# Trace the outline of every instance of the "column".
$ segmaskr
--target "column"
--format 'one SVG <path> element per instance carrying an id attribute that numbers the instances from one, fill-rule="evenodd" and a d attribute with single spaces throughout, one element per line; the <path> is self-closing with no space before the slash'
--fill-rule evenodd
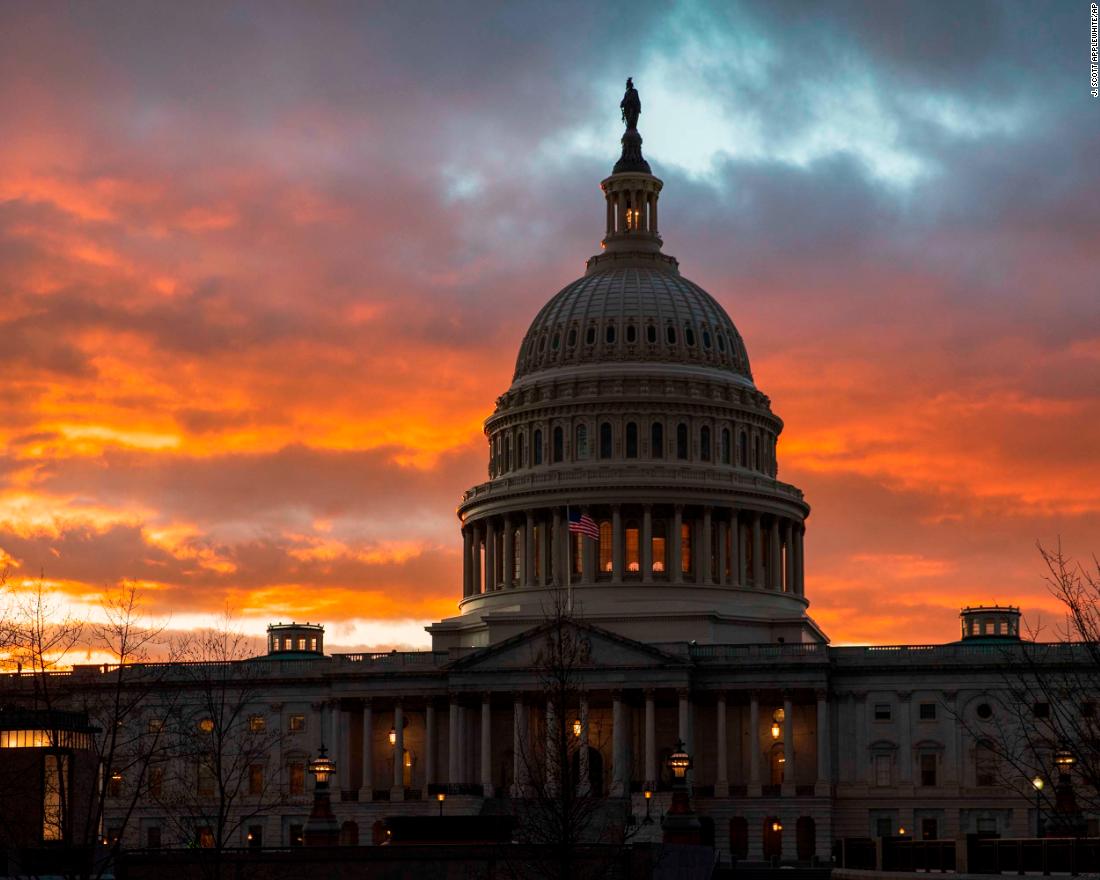
<path id="1" fill-rule="evenodd" d="M 611 797 L 629 797 L 629 770 L 627 752 L 627 744 L 625 726 L 625 712 L 620 691 L 614 691 L 612 695 L 613 723 L 612 737 L 613 741 Z"/>
<path id="2" fill-rule="evenodd" d="M 482 696 L 481 713 L 480 748 L 481 776 L 482 793 L 484 797 L 493 797 L 491 737 L 491 696 L 487 693 Z"/>
<path id="3" fill-rule="evenodd" d="M 958 724 L 958 719 L 956 702 L 957 698 L 957 691 L 945 691 L 943 695 L 946 711 L 946 717 L 950 723 L 950 730 L 945 737 L 944 772 L 943 785 L 948 786 L 954 786 L 960 783 L 961 775 L 958 771 L 957 756 L 960 752 L 958 748 L 958 739 L 962 725 Z"/>
<path id="4" fill-rule="evenodd" d="M 681 505 L 675 505 L 671 539 L 671 550 L 669 564 L 670 570 L 670 578 L 673 583 L 683 583 L 682 562 L 682 535 L 683 509 Z"/>
<path id="5" fill-rule="evenodd" d="M 750 695 L 750 711 L 748 739 L 749 757 L 749 783 L 748 792 L 749 796 L 760 796 L 761 792 L 760 761 L 761 757 L 760 740 L 759 732 L 760 728 L 759 699 L 757 692 L 753 691 Z"/>
<path id="6" fill-rule="evenodd" d="M 467 597 L 471 595 L 473 578 L 472 573 L 472 537 L 470 526 L 467 526 L 462 529 L 463 539 L 463 598 Z"/>
<path id="7" fill-rule="evenodd" d="M 485 522 L 485 567 L 484 590 L 487 593 L 497 590 L 498 581 L 496 576 L 497 564 L 496 530 L 492 518 L 487 518 Z"/>
<path id="8" fill-rule="evenodd" d="M 536 578 L 535 565 L 535 542 L 536 538 L 533 511 L 527 511 L 525 515 L 524 540 L 524 564 L 522 585 L 526 587 L 533 586 Z"/>
<path id="9" fill-rule="evenodd" d="M 587 583 L 594 583 L 596 579 L 598 562 L 596 551 L 599 543 L 580 534 L 579 541 L 581 553 L 581 563 L 582 579 Z M 570 546 L 574 539 L 571 534 L 566 534 L 566 540 Z M 591 516 L 590 508 L 584 507 L 582 511 L 584 515 Z"/>
<path id="10" fill-rule="evenodd" d="M 759 512 L 752 512 L 752 586 L 757 589 L 765 588 L 764 580 L 763 547 L 761 525 L 761 518 Z"/>
<path id="11" fill-rule="evenodd" d="M 362 736 L 362 778 L 359 798 L 360 802 L 370 802 L 373 797 L 373 728 L 372 705 L 370 698 L 364 700 L 362 714 L 363 725 Z"/>
<path id="12" fill-rule="evenodd" d="M 717 778 L 715 784 L 715 797 L 725 797 L 729 796 L 728 761 L 727 714 L 727 698 L 725 692 L 719 692 L 717 696 Z"/>
<path id="13" fill-rule="evenodd" d="M 333 754 L 337 764 L 336 778 L 332 784 L 331 788 L 338 801 L 342 799 L 341 792 L 346 789 L 350 790 L 351 786 L 350 772 L 350 726 L 348 722 L 348 717 L 338 701 L 334 704 L 335 730 L 336 739 Z M 336 785 L 336 779 L 340 781 Z"/>
<path id="14" fill-rule="evenodd" d="M 448 783 L 455 786 L 461 782 L 460 773 L 461 768 L 459 734 L 460 726 L 459 709 L 457 696 L 452 694 L 450 698 L 448 709 Z"/>
<path id="15" fill-rule="evenodd" d="M 781 555 L 779 525 L 778 517 L 773 516 L 771 520 L 769 547 L 769 565 L 768 588 L 777 591 L 781 590 Z"/>
<path id="16" fill-rule="evenodd" d="M 911 743 L 911 724 L 910 720 L 911 698 L 911 692 L 898 692 L 898 716 L 899 748 L 899 782 L 903 785 L 908 785 L 912 783 L 913 758 Z"/>
<path id="17" fill-rule="evenodd" d="M 658 232 L 658 226 L 657 222 L 658 212 L 658 193 L 652 193 L 651 216 L 651 230 L 654 234 Z"/>
<path id="18" fill-rule="evenodd" d="M 470 563 L 471 569 L 471 595 L 481 594 L 483 588 L 482 549 L 482 537 L 480 524 L 470 524 L 471 534 Z"/>
<path id="19" fill-rule="evenodd" d="M 553 513 L 552 526 L 552 531 L 550 539 L 552 552 L 550 557 L 553 561 L 553 581 L 556 586 L 564 586 L 566 582 L 564 562 L 565 556 L 565 544 L 562 534 L 562 512 L 561 508 L 555 508 Z"/>
<path id="20" fill-rule="evenodd" d="M 793 705 L 790 692 L 784 691 L 783 696 L 784 705 L 783 740 L 784 768 L 782 792 L 784 796 L 793 795 L 795 790 L 796 778 L 794 737 L 793 728 Z"/>
<path id="21" fill-rule="evenodd" d="M 426 704 L 425 717 L 425 754 L 424 769 L 425 795 L 429 786 L 435 783 L 437 774 L 436 765 L 436 735 L 435 730 L 436 724 L 434 700 L 429 699 Z"/>
<path id="22" fill-rule="evenodd" d="M 728 523 L 720 518 L 717 522 L 718 568 L 716 582 L 723 585 L 727 584 L 729 580 L 727 572 L 729 567 L 728 542 Z"/>
<path id="23" fill-rule="evenodd" d="M 613 579 L 618 582 L 622 581 L 624 574 L 624 536 L 621 513 L 621 508 L 620 504 L 613 504 L 612 509 L 612 545 Z"/>
<path id="24" fill-rule="evenodd" d="M 730 546 L 731 556 L 730 560 L 731 582 L 737 586 L 745 586 L 745 578 L 743 570 L 744 560 L 743 537 L 738 510 L 734 508 L 730 512 Z"/>
<path id="25" fill-rule="evenodd" d="M 816 724 L 817 728 L 817 777 L 815 789 L 816 796 L 828 796 L 830 792 L 831 775 L 831 737 L 828 707 L 828 695 L 826 689 L 820 689 L 815 692 L 817 704 Z"/>
<path id="26" fill-rule="evenodd" d="M 652 505 L 646 504 L 643 509 L 642 531 L 640 553 L 642 583 L 651 583 L 653 579 L 652 574 Z"/>
<path id="27" fill-rule="evenodd" d="M 702 530 L 700 545 L 696 551 L 698 570 L 698 582 L 704 584 L 711 583 L 712 561 L 712 510 L 710 506 L 706 506 L 703 511 Z"/>
<path id="28" fill-rule="evenodd" d="M 589 742 L 589 730 L 588 725 L 589 707 L 587 693 L 581 693 L 579 703 L 580 722 L 581 728 L 578 746 L 578 784 L 577 793 L 581 796 L 586 796 L 590 794 Z M 602 796 L 602 791 L 596 794 Z"/>
<path id="29" fill-rule="evenodd" d="M 529 744 L 527 738 L 527 713 L 522 694 L 514 694 L 513 704 L 513 783 L 510 795 L 514 798 L 520 798 L 525 796 L 527 785 L 527 761 Z"/>
<path id="30" fill-rule="evenodd" d="M 541 525 L 536 527 L 536 539 L 539 544 L 539 554 L 538 577 L 539 585 L 546 588 L 551 582 L 550 574 L 553 549 L 552 532 L 549 521 L 544 514 L 541 518 Z"/>
<path id="31" fill-rule="evenodd" d="M 804 549 L 803 545 L 804 527 L 799 523 L 794 530 L 794 562 L 793 566 L 795 575 L 795 591 L 797 595 L 804 596 Z"/>
<path id="32" fill-rule="evenodd" d="M 510 516 L 504 516 L 503 521 L 501 579 L 502 587 L 514 587 L 515 561 L 514 532 Z"/>
<path id="33" fill-rule="evenodd" d="M 867 737 L 868 730 L 867 707 L 867 692 L 856 692 L 857 703 L 855 741 L 855 782 L 863 784 L 867 784 L 870 766 Z"/>
<path id="34" fill-rule="evenodd" d="M 795 593 L 794 559 L 793 546 L 793 528 L 791 520 L 787 519 L 784 523 L 783 537 L 784 557 L 785 562 L 784 569 L 784 591 L 793 594 Z"/>
<path id="35" fill-rule="evenodd" d="M 655 707 L 655 697 L 653 689 L 646 689 L 644 694 L 645 698 L 645 784 L 655 790 L 658 780 Z"/>
<path id="36" fill-rule="evenodd" d="M 390 797 L 391 801 L 404 801 L 404 748 L 403 731 L 404 725 L 403 706 L 399 700 L 395 705 L 393 722 L 396 738 L 393 751 L 393 776 Z"/>
<path id="37" fill-rule="evenodd" d="M 336 800 L 340 799 L 339 793 L 342 778 L 346 773 L 346 769 L 340 766 L 340 743 L 339 722 L 340 710 L 338 701 L 332 700 L 327 705 L 327 723 L 322 734 L 322 741 L 327 743 L 327 751 L 332 760 L 336 762 L 336 770 L 330 781 L 330 790 L 336 794 Z"/>

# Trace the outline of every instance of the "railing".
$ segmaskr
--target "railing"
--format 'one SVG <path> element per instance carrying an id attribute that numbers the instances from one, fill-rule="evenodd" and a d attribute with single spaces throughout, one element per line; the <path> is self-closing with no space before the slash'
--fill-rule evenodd
<path id="1" fill-rule="evenodd" d="M 603 487 L 614 484 L 617 479 L 634 485 L 640 480 L 648 482 L 666 482 L 679 488 L 688 484 L 780 494 L 800 502 L 804 495 L 798 488 L 765 476 L 724 469 L 645 465 L 610 467 L 602 464 L 597 468 L 558 468 L 551 465 L 540 471 L 495 479 L 475 486 L 465 492 L 462 497 L 462 504 L 525 490 L 554 488 L 573 489 L 586 484 L 595 484 Z"/>
<path id="2" fill-rule="evenodd" d="M 988 874 L 1038 872 L 1045 874 L 1058 873 L 1080 874 L 1100 872 L 1100 838 L 1043 838 L 1021 839 L 971 838 L 968 842 L 968 873 Z"/>
<path id="3" fill-rule="evenodd" d="M 447 651 L 391 651 L 389 652 L 337 654 L 331 655 L 338 665 L 346 665 L 350 664 L 363 665 L 417 667 L 433 667 L 442 665 L 447 662 L 449 655 Z"/>
<path id="4" fill-rule="evenodd" d="M 432 783 L 427 786 L 427 792 L 429 800 L 442 793 L 448 796 L 475 796 L 479 797 L 483 796 L 483 788 L 481 784 L 465 783 Z"/>
<path id="5" fill-rule="evenodd" d="M 882 871 L 954 872 L 956 868 L 956 842 L 952 840 L 916 840 L 908 838 L 887 837 L 882 840 Z"/>
<path id="6" fill-rule="evenodd" d="M 1083 644 L 1018 642 L 1020 643 L 990 643 L 926 645 L 878 645 L 854 647 L 831 647 L 828 655 L 838 665 L 863 666 L 881 664 L 895 665 L 946 664 L 973 662 L 1001 662 L 1005 660 L 1024 659 L 1034 663 L 1083 661 L 1089 659 L 1089 647 Z"/>
<path id="7" fill-rule="evenodd" d="M 714 659 L 745 660 L 761 659 L 772 660 L 798 660 L 802 658 L 818 659 L 827 662 L 829 650 L 827 645 L 816 643 L 793 643 L 791 644 L 735 644 L 691 645 L 689 651 L 691 659 L 702 660 Z"/>

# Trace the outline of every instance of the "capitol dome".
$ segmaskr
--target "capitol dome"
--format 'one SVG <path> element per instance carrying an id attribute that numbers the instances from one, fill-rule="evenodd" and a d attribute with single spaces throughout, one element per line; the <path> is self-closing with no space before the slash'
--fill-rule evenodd
<path id="1" fill-rule="evenodd" d="M 754 384 L 745 345 L 728 314 L 712 296 L 680 274 L 677 258 L 664 253 L 658 225 L 658 204 L 663 185 L 642 156 L 640 133 L 628 126 L 613 173 L 600 183 L 605 196 L 605 233 L 583 276 L 556 293 L 534 318 L 519 347 L 513 379 L 484 425 L 488 443 L 487 481 L 467 490 L 458 507 L 463 537 L 463 588 L 459 614 L 429 627 L 436 649 L 485 646 L 536 625 L 563 596 L 572 613 L 622 635 L 648 642 L 693 641 L 698 643 L 821 642 L 825 638 L 807 615 L 803 583 L 803 531 L 809 510 L 799 489 L 779 480 L 776 444 L 783 426 L 767 398 Z"/>

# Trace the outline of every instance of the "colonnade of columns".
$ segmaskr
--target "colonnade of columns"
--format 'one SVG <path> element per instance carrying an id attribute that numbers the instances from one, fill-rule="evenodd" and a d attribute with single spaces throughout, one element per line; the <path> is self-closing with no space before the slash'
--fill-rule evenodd
<path id="1" fill-rule="evenodd" d="M 620 184 L 612 191 L 606 194 L 606 231 L 607 235 L 631 231 L 637 231 L 658 233 L 657 214 L 658 192 L 644 187 L 624 187 Z"/>
<path id="2" fill-rule="evenodd" d="M 489 516 L 467 522 L 463 528 L 463 597 L 504 589 L 566 584 L 567 578 L 574 583 L 591 583 L 599 580 L 714 584 L 757 588 L 804 595 L 804 526 L 800 520 L 754 510 L 707 506 L 610 504 L 579 508 L 600 525 L 600 540 L 569 536 L 566 508 L 539 509 Z"/>
<path id="3" fill-rule="evenodd" d="M 420 778 L 424 785 L 443 785 L 517 797 L 529 796 L 536 781 L 552 789 L 571 768 L 556 767 L 554 730 L 566 730 L 566 737 L 576 737 L 569 754 L 576 753 L 579 791 L 591 790 L 589 755 L 592 693 L 580 693 L 578 703 L 567 710 L 578 715 L 559 726 L 556 707 L 543 695 L 518 693 L 510 695 L 511 734 L 506 742 L 493 742 L 495 706 L 499 723 L 504 694 L 452 694 L 447 702 L 447 759 L 445 768 L 438 761 L 440 707 L 434 700 L 416 700 L 415 710 L 423 716 L 423 729 L 415 731 L 423 746 Z M 762 782 L 762 764 L 767 751 L 769 719 L 761 726 L 761 694 L 757 692 L 718 691 L 713 696 L 716 705 L 715 720 L 716 764 L 704 779 L 692 778 L 693 784 L 711 786 L 715 797 L 727 797 L 736 789 L 739 796 L 791 796 L 797 793 L 794 782 L 798 758 L 794 725 L 796 700 L 790 692 L 782 693 L 782 784 L 779 790 Z M 360 800 L 371 800 L 378 789 L 388 789 L 389 800 L 405 799 L 406 708 L 415 698 L 392 700 L 362 700 L 361 708 L 341 709 L 335 701 L 322 710 L 322 735 L 333 743 L 337 764 L 334 789 L 353 791 L 350 711 L 362 712 Z M 658 709 L 672 710 L 667 693 L 646 689 L 640 695 L 617 690 L 599 693 L 603 713 L 610 709 L 610 774 L 605 775 L 604 791 L 612 797 L 624 797 L 639 788 L 657 789 L 665 773 L 658 756 L 676 742 L 659 740 Z M 821 689 L 816 695 L 816 741 L 809 753 L 816 756 L 815 795 L 828 795 L 831 776 L 828 698 Z M 675 694 L 676 735 L 691 754 L 695 754 L 696 714 L 692 692 L 683 688 Z M 510 747 L 512 751 L 511 783 L 508 792 L 494 792 L 494 756 Z M 382 779 L 377 777 L 375 734 L 379 723 L 389 729 L 390 767 Z M 730 775 L 729 742 L 749 742 L 747 775 Z M 747 723 L 730 725 L 730 697 L 748 708 Z M 540 721 L 546 740 L 541 749 L 532 734 Z M 780 701 L 770 694 L 766 706 L 774 706 Z M 542 771 L 542 780 L 532 779 L 532 773 Z M 639 746 L 642 755 L 631 754 Z M 669 739 L 666 723 L 663 736 Z"/>

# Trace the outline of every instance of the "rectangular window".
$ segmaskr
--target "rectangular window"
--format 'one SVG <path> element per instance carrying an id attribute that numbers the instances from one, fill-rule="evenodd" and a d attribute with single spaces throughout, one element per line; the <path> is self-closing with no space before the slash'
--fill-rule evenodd
<path id="1" fill-rule="evenodd" d="M 599 554 L 599 573 L 610 574 L 613 570 L 613 548 L 612 525 L 610 521 L 603 521 L 599 523 L 599 540 L 598 544 Z"/>
<path id="2" fill-rule="evenodd" d="M 997 834 L 997 823 L 995 818 L 979 818 L 977 821 L 977 832 L 980 834 Z"/>
<path id="3" fill-rule="evenodd" d="M 892 836 L 893 832 L 893 821 L 889 818 L 878 818 L 876 821 L 876 836 L 883 837 Z"/>
<path id="4" fill-rule="evenodd" d="M 654 536 L 652 539 L 652 571 L 656 573 L 664 573 L 666 570 L 666 539 L 662 536 Z"/>
<path id="5" fill-rule="evenodd" d="M 288 764 L 288 793 L 293 796 L 299 795 L 303 795 L 305 791 L 305 766 L 303 762 L 297 761 L 293 761 Z"/>
<path id="6" fill-rule="evenodd" d="M 68 789 L 69 775 L 69 755 L 45 754 L 44 759 L 44 779 L 42 815 L 43 819 L 42 837 L 44 841 L 63 841 L 65 837 L 64 805 L 70 793 Z"/>
<path id="7" fill-rule="evenodd" d="M 247 831 L 246 840 L 247 844 L 250 849 L 261 849 L 263 846 L 263 825 L 249 825 Z"/>
<path id="8" fill-rule="evenodd" d="M 919 720 L 926 721 L 936 720 L 936 703 L 919 703 Z"/>
<path id="9" fill-rule="evenodd" d="M 635 527 L 627 527 L 625 530 L 625 558 L 626 572 L 636 574 L 640 572 L 640 558 L 639 560 L 640 547 L 639 530 Z"/>
<path id="10" fill-rule="evenodd" d="M 264 789 L 264 766 L 261 764 L 251 764 L 249 767 L 249 777 L 248 790 L 249 794 L 254 796 L 261 795 Z"/>
<path id="11" fill-rule="evenodd" d="M 293 733 L 305 731 L 305 714 L 290 714 L 288 720 L 288 730 Z"/>
<path id="12" fill-rule="evenodd" d="M 147 732 L 150 734 L 158 734 L 163 730 L 164 722 L 162 718 L 149 718 L 147 725 Z"/>
<path id="13" fill-rule="evenodd" d="M 569 532 L 571 559 L 571 568 L 573 576 L 579 576 L 583 574 L 583 564 L 582 543 L 585 539 L 585 536 L 577 532 Z"/>
<path id="14" fill-rule="evenodd" d="M 150 849 L 158 849 L 162 846 L 161 829 L 159 826 L 149 826 L 146 830 L 146 847 Z"/>
<path id="15" fill-rule="evenodd" d="M 891 757 L 888 755 L 876 755 L 874 758 L 875 782 L 875 786 L 886 787 L 891 786 Z"/>
<path id="16" fill-rule="evenodd" d="M 260 715 L 252 715 L 249 719 L 249 730 L 253 733 L 263 733 L 266 729 L 266 720 L 264 716 Z"/>
<path id="17" fill-rule="evenodd" d="M 937 783 L 937 758 L 935 754 L 922 754 L 920 757 L 920 785 L 927 787 L 934 787 Z"/>
<path id="18" fill-rule="evenodd" d="M 164 768 L 158 765 L 154 765 L 149 768 L 148 781 L 148 791 L 150 796 L 154 798 L 159 798 L 162 794 L 164 774 Z"/>
<path id="19" fill-rule="evenodd" d="M 873 717 L 875 721 L 889 721 L 892 717 L 892 709 L 890 704 L 875 704 Z"/>
<path id="20" fill-rule="evenodd" d="M 938 838 L 938 826 L 937 819 L 932 817 L 926 817 L 921 819 L 921 838 L 924 840 L 934 840 Z"/>
<path id="21" fill-rule="evenodd" d="M 313 653 L 317 651 L 317 638 L 313 636 L 310 640 L 310 649 Z"/>
<path id="22" fill-rule="evenodd" d="M 1050 717 L 1050 710 L 1049 703 L 1043 702 L 1036 702 L 1033 707 L 1033 713 L 1035 718 L 1046 719 Z"/>
<path id="23" fill-rule="evenodd" d="M 304 845 L 303 825 L 299 824 L 291 824 L 289 827 L 289 845 L 292 847 L 300 847 Z"/>
<path id="24" fill-rule="evenodd" d="M 297 639 L 298 643 L 297 647 L 299 651 L 305 651 L 306 647 L 306 640 L 303 636 Z"/>
<path id="25" fill-rule="evenodd" d="M 692 566 L 693 562 L 692 557 L 692 525 L 684 522 L 681 526 L 681 573 L 688 574 L 692 572 Z"/>
<path id="26" fill-rule="evenodd" d="M 196 777 L 197 779 L 197 792 L 200 797 L 208 798 L 214 796 L 215 786 L 214 774 L 212 768 L 205 764 L 200 762 L 197 767 Z"/>
<path id="27" fill-rule="evenodd" d="M 196 828 L 196 839 L 199 847 L 210 849 L 214 848 L 215 840 L 213 829 L 209 826 L 200 826 Z"/>
<path id="28" fill-rule="evenodd" d="M 1092 702 L 1083 702 L 1080 707 L 1080 714 L 1082 718 L 1093 718 L 1095 715 L 1095 704 Z"/>

